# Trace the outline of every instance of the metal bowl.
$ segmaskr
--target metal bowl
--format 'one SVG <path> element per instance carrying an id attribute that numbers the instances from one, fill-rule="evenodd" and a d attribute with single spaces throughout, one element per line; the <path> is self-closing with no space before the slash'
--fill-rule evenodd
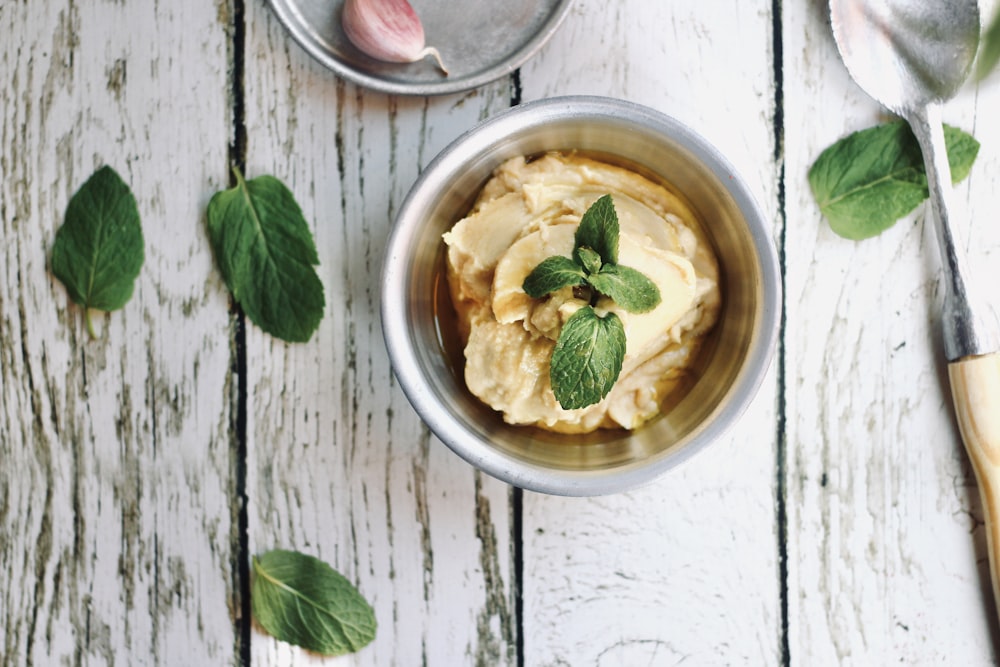
<path id="1" fill-rule="evenodd" d="M 394 372 L 413 407 L 436 436 L 470 464 L 506 482 L 529 490 L 562 495 L 598 495 L 622 491 L 648 482 L 717 439 L 736 422 L 754 396 L 769 365 L 777 335 L 781 295 L 777 258 L 767 222 L 744 183 L 719 151 L 681 123 L 654 110 L 620 100 L 596 97 L 561 97 L 520 105 L 484 122 L 458 138 L 428 165 L 402 204 L 389 239 L 383 264 L 381 313 L 383 332 Z M 722 305 L 719 321 L 704 344 L 683 396 L 673 396 L 667 413 L 634 431 L 604 430 L 582 436 L 555 434 L 533 427 L 510 425 L 468 391 L 464 383 L 461 352 L 446 314 L 450 306 L 444 279 L 444 245 L 440 236 L 467 213 L 478 192 L 499 164 L 513 156 L 537 154 L 553 150 L 576 150 L 596 154 L 656 177 L 684 197 L 695 212 L 720 261 Z"/>

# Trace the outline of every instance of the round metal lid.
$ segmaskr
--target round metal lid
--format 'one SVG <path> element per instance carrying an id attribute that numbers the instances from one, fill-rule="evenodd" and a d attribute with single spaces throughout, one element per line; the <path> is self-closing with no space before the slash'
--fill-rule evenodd
<path id="1" fill-rule="evenodd" d="M 477 87 L 511 73 L 532 56 L 553 34 L 567 13 L 572 0 L 464 0 L 460 3 L 437 0 L 413 0 L 412 4 L 424 27 L 428 45 L 438 48 L 450 74 L 444 75 L 431 58 L 408 64 L 385 63 L 366 56 L 349 42 L 341 27 L 342 0 L 270 0 L 272 9 L 297 42 L 314 58 L 337 74 L 362 86 L 388 93 L 408 95 L 435 95 L 459 92 Z"/>

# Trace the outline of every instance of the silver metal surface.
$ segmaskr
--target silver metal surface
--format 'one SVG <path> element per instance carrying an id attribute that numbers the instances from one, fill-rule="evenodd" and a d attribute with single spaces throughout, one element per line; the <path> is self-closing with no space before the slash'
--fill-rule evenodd
<path id="1" fill-rule="evenodd" d="M 920 144 L 926 168 L 933 219 L 945 276 L 945 294 L 942 319 L 945 354 L 949 361 L 1000 350 L 1000 327 L 993 309 L 974 290 L 961 244 L 949 216 L 952 188 L 939 105 L 954 96 L 969 74 L 978 46 L 980 34 L 980 18 L 977 0 L 830 0 L 831 22 L 836 43 L 851 76 L 872 97 L 907 120 Z"/>
<path id="2" fill-rule="evenodd" d="M 492 118 L 460 137 L 427 166 L 401 206 L 387 244 L 382 277 L 381 323 L 394 372 L 415 410 L 442 441 L 471 464 L 504 481 L 534 491 L 566 495 L 596 495 L 622 491 L 650 481 L 716 439 L 734 425 L 755 394 L 769 364 L 777 335 L 781 297 L 779 270 L 769 225 L 743 181 L 718 151 L 681 123 L 650 109 L 622 101 L 596 97 L 564 97 L 525 104 Z M 440 299 L 444 249 L 441 234 L 466 215 L 477 193 L 496 167 L 509 157 L 572 149 L 593 152 L 664 181 L 691 204 L 721 263 L 723 304 L 720 320 L 706 344 L 689 391 L 662 417 L 632 433 L 612 429 L 582 436 L 558 435 L 530 427 L 509 425 L 466 390 L 451 338 L 458 337 L 435 317 L 435 299 Z"/>
<path id="3" fill-rule="evenodd" d="M 472 89 L 511 73 L 535 53 L 555 32 L 571 5 L 571 0 L 511 0 L 504 2 L 490 2 L 486 0 L 464 0 L 459 4 L 437 0 L 410 0 L 425 29 L 427 44 L 438 48 L 450 71 L 445 77 L 430 58 L 411 64 L 383 63 L 362 53 L 347 40 L 340 23 L 342 0 L 269 0 L 273 11 L 303 49 L 335 73 L 362 86 L 388 93 L 410 95 L 438 95 Z"/>

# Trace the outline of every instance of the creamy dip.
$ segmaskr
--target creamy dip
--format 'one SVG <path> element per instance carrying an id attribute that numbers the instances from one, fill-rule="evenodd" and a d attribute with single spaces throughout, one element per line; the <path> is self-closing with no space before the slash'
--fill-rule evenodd
<path id="1" fill-rule="evenodd" d="M 470 213 L 443 236 L 447 247 L 448 281 L 464 347 L 466 384 L 473 394 L 499 412 L 509 424 L 532 424 L 558 432 L 581 433 L 603 428 L 635 428 L 659 413 L 662 402 L 683 376 L 704 333 L 716 322 L 719 308 L 718 266 L 709 246 L 695 231 L 695 216 L 679 198 L 661 186 L 632 171 L 581 156 L 552 153 L 537 159 L 513 158 L 500 166 L 485 186 Z M 541 261 L 552 255 L 572 256 L 575 233 L 584 212 L 602 195 L 611 194 L 619 221 L 619 263 L 638 270 L 658 285 L 662 302 L 648 313 L 629 313 L 602 296 L 594 308 L 600 316 L 613 311 L 622 319 L 626 334 L 626 351 L 620 377 L 603 401 L 579 410 L 564 410 L 554 398 L 549 379 L 550 357 L 563 324 L 576 310 L 588 304 L 568 287 L 539 299 L 529 298 L 522 288 L 523 280 Z"/>

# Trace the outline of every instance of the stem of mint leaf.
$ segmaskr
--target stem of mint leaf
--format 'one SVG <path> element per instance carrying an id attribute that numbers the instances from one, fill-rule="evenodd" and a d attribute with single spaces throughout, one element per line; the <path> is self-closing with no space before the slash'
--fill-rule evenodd
<path id="1" fill-rule="evenodd" d="M 84 318 L 86 329 L 91 339 L 92 340 L 96 340 L 97 336 L 93 325 L 91 312 L 91 308 L 84 308 Z"/>

